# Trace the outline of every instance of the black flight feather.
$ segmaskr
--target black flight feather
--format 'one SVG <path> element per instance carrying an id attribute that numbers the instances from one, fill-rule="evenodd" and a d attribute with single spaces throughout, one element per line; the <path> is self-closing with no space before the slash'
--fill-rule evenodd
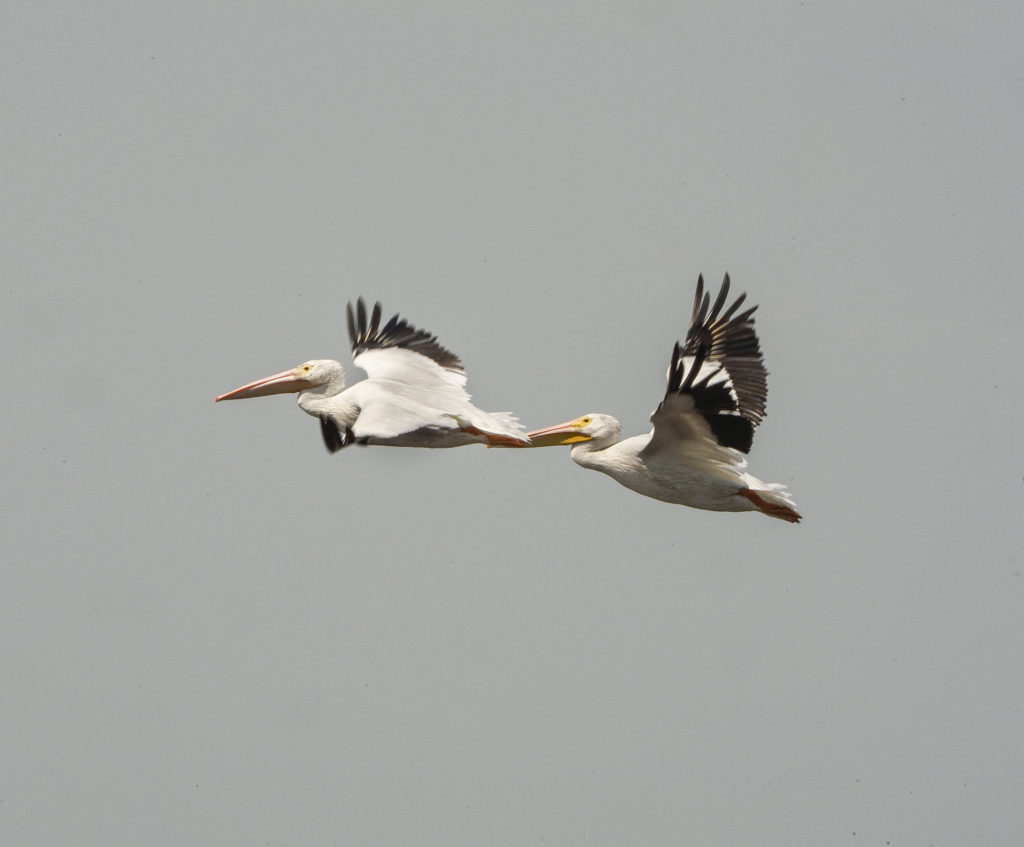
<path id="1" fill-rule="evenodd" d="M 723 312 L 729 294 L 730 280 L 727 273 L 713 305 L 709 293 L 705 291 L 702 274 L 698 279 L 689 331 L 682 345 L 675 343 L 669 369 L 667 394 L 685 394 L 689 396 L 696 412 L 704 418 L 719 444 L 749 453 L 755 428 L 764 416 L 767 390 L 765 369 L 752 317 L 756 306 L 736 315 L 747 295 L 742 294 Z M 705 374 L 698 378 L 703 367 L 708 366 Z"/>
<path id="2" fill-rule="evenodd" d="M 704 294 L 701 308 L 695 311 L 695 319 L 691 324 L 681 351 L 684 356 L 696 357 L 701 351 L 705 360 L 720 363 L 728 373 L 738 401 L 737 411 L 755 427 L 760 423 L 765 413 L 767 389 L 767 376 L 752 316 L 758 306 L 752 307 L 737 315 L 736 312 L 747 296 L 742 293 L 725 312 L 721 313 L 729 292 L 730 280 L 727 273 L 713 308 L 707 311 L 709 296 Z M 698 295 L 703 287 L 702 280 L 698 279 Z"/>
<path id="3" fill-rule="evenodd" d="M 328 451 L 333 454 L 351 443 L 354 439 L 350 430 L 342 430 L 336 422 L 330 416 L 324 415 L 319 417 L 321 432 L 324 443 Z"/>
<path id="4" fill-rule="evenodd" d="M 413 326 L 396 314 L 381 328 L 381 304 L 377 301 L 368 322 L 365 304 L 361 297 L 357 300 L 354 317 L 351 303 L 347 305 L 348 328 L 354 356 L 364 351 L 373 349 L 400 348 L 426 356 L 442 367 L 460 373 L 464 372 L 464 366 L 458 357 L 439 343 L 436 336 Z"/>

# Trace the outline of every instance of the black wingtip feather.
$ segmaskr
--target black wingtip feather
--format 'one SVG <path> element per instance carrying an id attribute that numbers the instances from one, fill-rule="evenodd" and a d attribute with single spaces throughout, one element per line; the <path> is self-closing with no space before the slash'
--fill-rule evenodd
<path id="1" fill-rule="evenodd" d="M 691 315 L 691 326 L 704 323 L 710 301 L 709 295 L 705 292 L 702 274 L 699 275 L 697 287 L 695 294 L 693 309 Z"/>
<path id="2" fill-rule="evenodd" d="M 361 295 L 357 300 L 356 308 L 357 316 L 357 324 L 361 331 L 366 325 L 366 310 L 365 303 Z"/>
<path id="3" fill-rule="evenodd" d="M 706 353 L 705 349 L 698 349 L 693 355 L 693 361 L 687 370 L 680 348 L 677 342 L 676 347 L 677 354 L 676 357 L 676 367 L 680 375 L 678 381 L 678 386 L 675 390 L 681 392 L 688 392 L 692 391 L 695 378 L 700 371 L 705 361 Z"/>
<path id="4" fill-rule="evenodd" d="M 698 279 L 691 325 L 683 343 L 676 343 L 669 371 L 668 393 L 685 393 L 691 397 L 695 408 L 704 418 L 719 444 L 745 452 L 751 448 L 754 429 L 764 417 L 767 391 L 767 375 L 752 317 L 757 305 L 736 314 L 747 298 L 743 292 L 726 308 L 731 282 L 727 273 L 712 306 L 710 292 L 705 291 L 702 274 Z M 719 378 L 724 370 L 727 380 Z M 706 372 L 698 378 L 703 368 Z"/>
<path id="5" fill-rule="evenodd" d="M 325 446 L 329 453 L 334 453 L 340 450 L 350 442 L 350 431 L 346 430 L 343 432 L 336 422 L 330 416 L 319 416 L 321 432 Z"/>
<path id="6" fill-rule="evenodd" d="M 346 312 L 348 333 L 349 333 L 350 346 L 354 349 L 357 339 L 357 335 L 354 316 L 351 302 L 346 304 Z"/>
<path id="7" fill-rule="evenodd" d="M 436 336 L 424 330 L 418 329 L 396 314 L 391 317 L 381 329 L 382 308 L 380 302 L 376 303 L 368 321 L 364 301 L 359 297 L 356 307 L 355 325 L 350 328 L 353 355 L 357 355 L 364 350 L 389 348 L 393 347 L 402 348 L 428 357 L 442 367 L 455 372 L 464 373 L 464 366 L 458 357 L 439 343 Z"/>
<path id="8" fill-rule="evenodd" d="M 732 304 L 721 316 L 720 320 L 726 322 L 730 320 L 736 311 L 744 302 L 747 296 L 745 292 L 740 294 Z M 756 310 L 757 306 L 753 306 L 753 310 Z M 742 315 L 740 319 L 741 321 L 743 316 Z"/>
<path id="9" fill-rule="evenodd" d="M 726 274 L 713 308 L 710 313 L 709 319 L 713 321 L 717 318 L 728 295 L 730 284 L 729 276 Z"/>

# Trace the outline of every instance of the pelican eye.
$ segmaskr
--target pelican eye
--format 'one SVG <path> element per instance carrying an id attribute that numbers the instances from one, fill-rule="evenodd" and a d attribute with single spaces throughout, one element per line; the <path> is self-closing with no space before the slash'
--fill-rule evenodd
<path id="1" fill-rule="evenodd" d="M 592 422 L 592 418 L 588 417 L 585 417 L 578 420 L 577 423 L 578 426 L 587 426 Z"/>
<path id="2" fill-rule="evenodd" d="M 302 367 L 303 372 L 308 373 L 312 370 L 312 366 L 309 364 L 304 364 Z"/>

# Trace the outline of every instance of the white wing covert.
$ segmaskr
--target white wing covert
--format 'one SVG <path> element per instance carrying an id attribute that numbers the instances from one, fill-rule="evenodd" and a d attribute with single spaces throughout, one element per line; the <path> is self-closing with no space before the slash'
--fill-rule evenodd
<path id="1" fill-rule="evenodd" d="M 464 387 L 466 383 L 465 367 L 458 357 L 439 343 L 436 336 L 413 326 L 396 314 L 381 328 L 381 304 L 377 301 L 368 317 L 363 298 L 358 298 L 355 311 L 350 302 L 347 306 L 347 320 L 353 355 L 353 363 L 365 371 L 370 379 L 406 382 L 416 385 L 429 381 Z"/>

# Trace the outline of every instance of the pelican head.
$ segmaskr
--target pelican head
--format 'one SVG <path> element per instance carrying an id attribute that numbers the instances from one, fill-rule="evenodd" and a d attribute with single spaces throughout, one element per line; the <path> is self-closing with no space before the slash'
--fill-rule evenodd
<path id="1" fill-rule="evenodd" d="M 619 439 L 621 428 L 619 421 L 610 415 L 598 413 L 591 413 L 568 422 L 534 431 L 527 434 L 531 442 L 530 446 L 539 447 L 576 444 L 586 442 L 599 442 L 604 445 L 613 443 Z"/>
<path id="2" fill-rule="evenodd" d="M 345 386 L 344 367 L 337 361 L 325 359 L 315 359 L 306 362 L 290 370 L 257 380 L 216 397 L 215 401 L 250 398 L 285 393 L 292 393 L 322 388 L 321 394 L 330 395 L 340 392 Z"/>

